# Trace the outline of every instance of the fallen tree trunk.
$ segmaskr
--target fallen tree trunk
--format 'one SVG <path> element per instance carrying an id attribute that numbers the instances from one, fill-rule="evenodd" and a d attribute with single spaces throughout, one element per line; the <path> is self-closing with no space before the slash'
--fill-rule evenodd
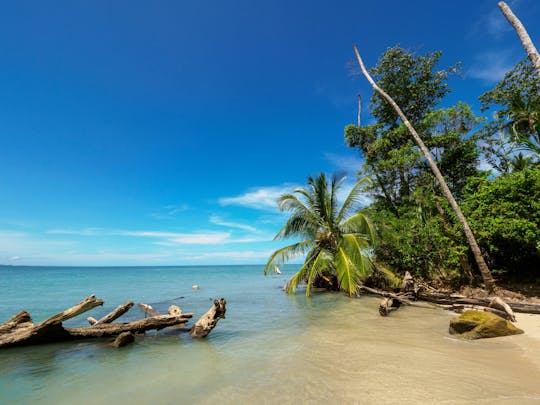
<path id="1" fill-rule="evenodd" d="M 426 293 L 420 292 L 417 299 L 438 304 L 444 304 L 448 305 L 457 304 L 466 304 L 489 307 L 492 299 L 476 298 L 471 298 L 456 294 L 452 294 L 450 295 L 446 294 Z M 505 303 L 510 307 L 512 311 L 520 313 L 540 314 L 540 304 L 536 304 L 521 302 L 515 302 L 509 301 Z"/>
<path id="2" fill-rule="evenodd" d="M 124 332 L 117 336 L 115 340 L 112 345 L 117 348 L 123 347 L 129 344 L 134 342 L 135 338 L 134 334 L 130 332 Z"/>
<path id="3" fill-rule="evenodd" d="M 36 325 L 23 328 L 16 328 L 9 332 L 0 334 L 0 348 L 10 346 L 31 344 L 44 343 L 69 339 L 69 335 L 62 326 L 62 322 L 87 311 L 95 307 L 103 304 L 103 300 L 95 298 L 95 294 L 94 294 L 72 307 L 67 309 L 60 313 L 55 315 Z"/>
<path id="4" fill-rule="evenodd" d="M 219 300 L 214 300 L 214 304 L 195 324 L 190 331 L 190 335 L 195 338 L 203 338 L 207 336 L 213 329 L 217 324 L 220 319 L 225 318 L 226 308 L 226 300 L 222 298 Z"/>
<path id="5" fill-rule="evenodd" d="M 30 315 L 27 311 L 22 311 L 17 314 L 7 321 L 0 325 L 0 334 L 1 334 L 13 331 L 15 329 L 29 327 L 33 326 L 33 322 Z"/>
<path id="6" fill-rule="evenodd" d="M 167 327 L 185 323 L 194 315 L 190 313 L 185 313 L 180 316 L 168 315 L 161 315 L 127 323 L 115 323 L 101 324 L 89 327 L 71 328 L 65 328 L 66 331 L 70 338 L 78 339 L 83 338 L 92 338 L 112 336 L 116 336 L 124 332 L 141 333 L 151 330 L 159 330 Z"/>
<path id="7" fill-rule="evenodd" d="M 118 347 L 128 343 L 133 340 L 133 334 L 143 333 L 149 330 L 158 330 L 173 326 L 185 327 L 186 323 L 193 317 L 193 313 L 183 313 L 179 307 L 174 305 L 170 306 L 166 315 L 162 315 L 148 304 L 138 304 L 146 315 L 151 314 L 152 316 L 136 321 L 124 323 L 113 323 L 113 321 L 128 311 L 135 304 L 131 301 L 118 307 L 100 319 L 88 318 L 92 326 L 67 328 L 63 327 L 62 322 L 102 304 L 103 300 L 97 299 L 92 295 L 74 306 L 55 315 L 38 324 L 34 325 L 28 312 L 22 311 L 4 323 L 0 324 L 0 348 L 6 347 L 39 344 L 89 338 L 97 338 L 123 335 L 112 344 Z M 206 337 L 216 325 L 219 320 L 225 317 L 226 303 L 225 299 L 215 300 L 211 309 L 201 317 L 190 331 L 193 337 Z"/>
<path id="8" fill-rule="evenodd" d="M 134 301 L 129 301 L 124 304 L 119 306 L 114 310 L 109 313 L 100 319 L 96 321 L 95 319 L 91 317 L 87 318 L 90 324 L 94 326 L 101 324 L 110 323 L 124 314 L 130 310 L 134 305 Z"/>
<path id="9" fill-rule="evenodd" d="M 373 294 L 378 295 L 385 297 L 394 299 L 405 305 L 413 305 L 413 303 L 405 296 L 400 295 L 389 292 L 376 289 L 364 286 L 359 286 L 359 290 L 360 289 Z"/>
<path id="10" fill-rule="evenodd" d="M 466 310 L 470 309 L 478 311 L 490 312 L 503 318 L 509 320 L 511 320 L 510 316 L 504 311 L 495 308 L 489 307 L 480 306 L 468 304 L 451 304 L 453 305 L 438 304 L 438 306 L 444 309 L 450 310 L 457 313 L 461 313 Z"/>
<path id="11" fill-rule="evenodd" d="M 401 303 L 400 302 L 389 297 L 385 297 L 381 302 L 379 306 L 379 314 L 382 316 L 386 316 L 391 312 L 396 310 L 400 307 Z"/>

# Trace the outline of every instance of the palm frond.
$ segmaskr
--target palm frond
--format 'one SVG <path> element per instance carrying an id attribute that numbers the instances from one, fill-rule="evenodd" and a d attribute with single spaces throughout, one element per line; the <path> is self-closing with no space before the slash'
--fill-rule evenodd
<path id="1" fill-rule="evenodd" d="M 275 251 L 270 257 L 265 267 L 264 271 L 264 275 L 268 275 L 272 271 L 274 271 L 274 265 L 281 265 L 295 256 L 304 253 L 313 247 L 314 243 L 312 240 L 307 240 L 292 244 L 284 247 Z"/>
<path id="2" fill-rule="evenodd" d="M 347 233 L 357 233 L 365 235 L 369 241 L 374 242 L 375 240 L 375 231 L 373 225 L 366 215 L 364 211 L 360 211 L 345 220 L 340 225 L 342 232 Z"/>
<path id="3" fill-rule="evenodd" d="M 356 263 L 353 262 L 348 254 L 343 247 L 339 247 L 335 255 L 335 268 L 337 275 L 339 285 L 341 290 L 345 291 L 350 296 L 357 292 L 360 279 L 359 272 Z"/>
<path id="4" fill-rule="evenodd" d="M 366 184 L 371 182 L 370 177 L 363 177 L 357 181 L 347 196 L 345 200 L 342 205 L 337 217 L 337 223 L 341 223 L 351 212 L 355 210 L 357 205 L 360 201 L 362 189 Z"/>
<path id="5" fill-rule="evenodd" d="M 311 263 L 308 273 L 307 285 L 306 292 L 306 296 L 310 296 L 311 292 L 311 287 L 316 277 L 322 273 L 333 261 L 333 257 L 331 253 L 326 250 L 321 249 Z"/>

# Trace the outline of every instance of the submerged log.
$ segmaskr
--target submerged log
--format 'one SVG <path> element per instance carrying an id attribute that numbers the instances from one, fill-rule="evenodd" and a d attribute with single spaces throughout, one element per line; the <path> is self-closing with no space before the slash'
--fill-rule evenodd
<path id="1" fill-rule="evenodd" d="M 223 297 L 219 300 L 214 300 L 213 306 L 197 321 L 190 331 L 190 335 L 195 338 L 203 338 L 207 336 L 213 329 L 217 324 L 220 319 L 225 318 L 226 308 L 226 301 Z"/>
<path id="2" fill-rule="evenodd" d="M 379 312 L 381 316 L 386 316 L 391 312 L 396 310 L 401 306 L 400 302 L 389 297 L 385 297 L 381 302 L 379 306 Z"/>
<path id="3" fill-rule="evenodd" d="M 134 301 L 129 301 L 124 304 L 119 306 L 114 310 L 109 313 L 97 321 L 93 318 L 89 317 L 88 319 L 89 323 L 93 326 L 106 323 L 110 323 L 124 314 L 130 310 L 134 305 Z"/>
<path id="4" fill-rule="evenodd" d="M 5 322 L 0 325 L 0 334 L 1 334 L 13 331 L 15 329 L 29 327 L 33 326 L 33 323 L 29 313 L 26 311 L 22 311 L 17 314 Z"/>
<path id="5" fill-rule="evenodd" d="M 134 334 L 130 332 L 124 332 L 119 335 L 116 338 L 112 345 L 117 348 L 123 347 L 129 344 L 134 342 L 135 338 Z"/>

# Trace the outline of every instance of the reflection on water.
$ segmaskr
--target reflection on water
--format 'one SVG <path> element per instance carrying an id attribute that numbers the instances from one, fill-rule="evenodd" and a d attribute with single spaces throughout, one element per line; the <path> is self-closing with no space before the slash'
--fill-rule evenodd
<path id="1" fill-rule="evenodd" d="M 384 318 L 378 315 L 378 298 L 349 299 L 339 294 L 325 293 L 307 300 L 303 295 L 289 296 L 279 291 L 284 279 L 261 278 L 259 269 L 235 272 L 209 271 L 207 277 L 177 274 L 166 269 L 167 281 L 177 277 L 175 286 L 163 283 L 153 284 L 146 279 L 148 299 L 140 300 L 166 307 L 170 304 L 168 297 L 187 296 L 178 300 L 184 310 L 202 314 L 211 304 L 210 298 L 225 295 L 228 300 L 227 318 L 221 321 L 206 340 L 192 340 L 188 334 L 171 332 L 149 335 L 122 349 L 113 349 L 106 340 L 86 341 L 0 350 L 0 403 L 103 404 L 117 403 L 142 404 L 214 403 L 227 404 L 260 403 L 348 403 L 526 404 L 540 402 L 540 371 L 531 359 L 540 359 L 540 343 L 524 335 L 470 342 L 452 338 L 447 332 L 450 314 L 438 309 L 403 308 Z M 112 277 L 118 277 L 115 272 L 108 280 L 111 290 L 99 295 L 107 299 L 113 294 L 109 307 L 114 307 L 135 293 L 113 295 L 119 289 Z M 196 283 L 204 285 L 200 292 L 190 292 L 190 286 Z M 104 279 L 102 275 L 86 278 L 92 281 Z M 130 316 L 136 318 L 142 316 L 134 309 Z M 45 297 L 57 305 L 55 297 Z"/>

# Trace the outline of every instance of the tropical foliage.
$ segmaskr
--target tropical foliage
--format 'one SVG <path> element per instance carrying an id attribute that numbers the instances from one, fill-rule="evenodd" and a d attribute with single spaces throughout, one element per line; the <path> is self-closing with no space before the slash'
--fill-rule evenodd
<path id="1" fill-rule="evenodd" d="M 329 180 L 324 173 L 314 177 L 309 177 L 307 187 L 296 188 L 293 193 L 282 195 L 279 201 L 280 210 L 291 212 L 291 216 L 276 236 L 277 240 L 296 236 L 300 241 L 275 251 L 269 259 L 265 268 L 265 274 L 271 272 L 275 265 L 279 265 L 299 254 L 305 254 L 305 261 L 298 272 L 288 282 L 286 288 L 288 293 L 293 293 L 300 282 L 307 282 L 306 295 L 310 296 L 312 285 L 338 288 L 350 295 L 357 292 L 358 284 L 372 273 L 374 268 L 370 252 L 374 242 L 374 231 L 371 223 L 363 212 L 358 210 L 362 186 L 366 184 L 367 179 L 361 179 L 354 185 L 340 207 L 338 201 L 338 192 L 343 185 L 344 177 L 333 176 Z"/>
<path id="2" fill-rule="evenodd" d="M 437 52 L 419 56 L 400 48 L 390 48 L 371 71 L 382 88 L 394 98 L 419 131 L 474 231 L 485 258 L 500 278 L 539 279 L 540 226 L 538 185 L 540 181 L 539 160 L 539 140 L 540 82 L 527 61 L 520 62 L 494 89 L 479 97 L 484 109 L 496 109 L 491 119 L 476 117 L 467 104 L 459 103 L 448 108 L 439 108 L 438 104 L 450 90 L 446 79 L 453 70 L 436 68 L 441 55 Z M 348 125 L 345 129 L 345 139 L 349 146 L 358 149 L 365 162 L 360 174 L 372 176 L 373 183 L 365 188 L 372 193 L 373 202 L 368 209 L 369 216 L 373 220 L 379 242 L 374 249 L 374 260 L 384 263 L 397 273 L 408 271 L 416 277 L 452 285 L 474 281 L 477 270 L 457 219 L 445 200 L 418 149 L 390 106 L 374 93 L 371 99 L 371 114 L 375 120 L 370 126 Z M 480 169 L 480 162 L 489 164 L 495 170 Z"/>

